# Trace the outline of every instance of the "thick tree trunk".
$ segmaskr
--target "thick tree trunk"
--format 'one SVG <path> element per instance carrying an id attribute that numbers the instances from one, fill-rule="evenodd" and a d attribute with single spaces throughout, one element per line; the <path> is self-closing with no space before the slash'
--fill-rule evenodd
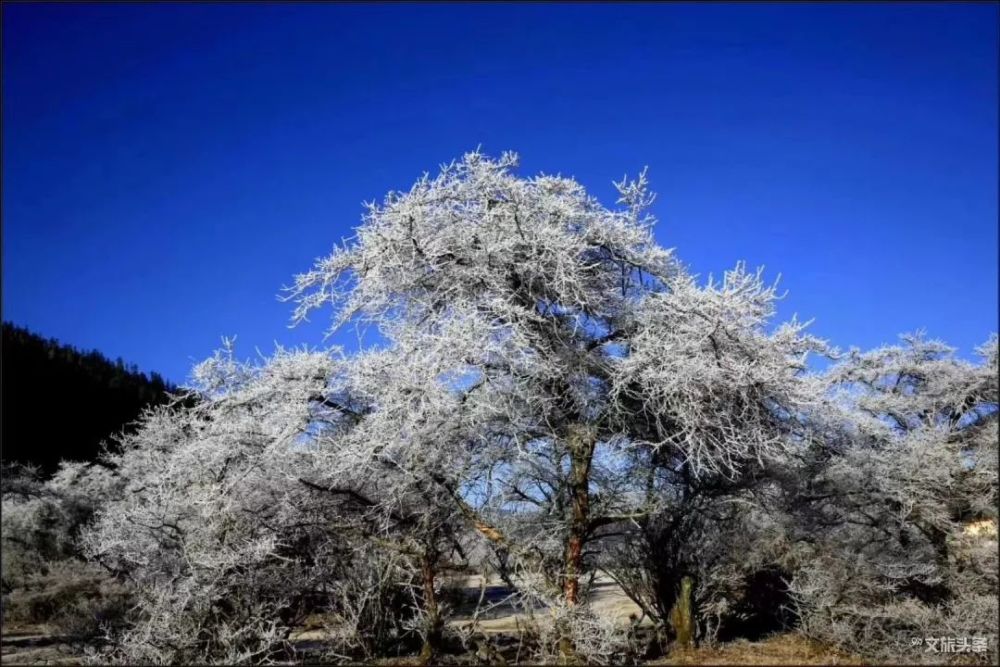
<path id="1" fill-rule="evenodd" d="M 573 530 L 566 545 L 565 566 L 564 596 L 566 601 L 569 606 L 573 606 L 579 603 L 579 576 L 582 558 L 582 550 L 583 538 Z"/>
<path id="2" fill-rule="evenodd" d="M 420 664 L 425 665 L 430 664 L 440 651 L 443 625 L 436 596 L 435 585 L 435 570 L 434 565 L 435 559 L 433 553 L 429 553 L 424 556 L 421 566 L 421 574 L 423 587 L 424 611 L 426 615 L 425 626 L 425 637 L 419 658 Z"/>
<path id="3" fill-rule="evenodd" d="M 571 465 L 569 485 L 572 506 L 569 521 L 569 530 L 564 552 L 564 597 L 568 606 L 575 606 L 579 601 L 579 581 L 581 573 L 583 547 L 586 539 L 589 526 L 589 477 L 595 444 L 595 439 L 589 429 L 582 426 L 572 426 L 568 435 L 568 444 L 571 460 Z"/>
<path id="4" fill-rule="evenodd" d="M 693 579 L 687 575 L 681 578 L 680 589 L 673 607 L 669 615 L 669 619 L 675 634 L 677 644 L 683 647 L 690 647 L 694 646 L 695 628 L 695 623 L 693 607 Z"/>
<path id="5" fill-rule="evenodd" d="M 570 467 L 569 488 L 571 505 L 567 538 L 564 550 L 564 569 L 563 582 L 564 600 L 570 608 L 579 604 L 579 582 L 582 571 L 583 549 L 589 529 L 590 516 L 589 509 L 589 477 L 596 440 L 591 431 L 582 425 L 574 425 L 569 428 L 567 443 L 570 455 Z M 575 651 L 569 629 L 563 620 L 563 627 L 559 628 L 559 647 L 562 664 L 576 664 L 580 661 Z"/>

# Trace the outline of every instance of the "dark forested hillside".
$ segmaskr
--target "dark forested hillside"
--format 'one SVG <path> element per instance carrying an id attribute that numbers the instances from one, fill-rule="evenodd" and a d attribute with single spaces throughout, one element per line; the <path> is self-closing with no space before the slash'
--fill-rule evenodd
<path id="1" fill-rule="evenodd" d="M 97 351 L 84 352 L 5 322 L 2 328 L 2 455 L 4 462 L 26 462 L 38 465 L 47 473 L 53 472 L 61 459 L 88 460 L 96 457 L 102 441 L 136 419 L 144 406 L 166 400 L 166 393 L 175 389 L 156 373 L 144 374 L 134 365 L 126 365 L 120 358 L 112 362 Z"/>

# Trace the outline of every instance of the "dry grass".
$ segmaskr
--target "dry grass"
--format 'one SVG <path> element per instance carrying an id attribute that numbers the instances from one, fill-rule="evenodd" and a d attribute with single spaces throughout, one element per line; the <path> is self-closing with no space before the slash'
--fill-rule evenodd
<path id="1" fill-rule="evenodd" d="M 649 663 L 653 665 L 860 665 L 867 664 L 859 657 L 836 652 L 793 633 L 789 633 L 768 638 L 759 642 L 737 641 L 711 648 L 681 649 L 674 650 L 666 658 Z"/>

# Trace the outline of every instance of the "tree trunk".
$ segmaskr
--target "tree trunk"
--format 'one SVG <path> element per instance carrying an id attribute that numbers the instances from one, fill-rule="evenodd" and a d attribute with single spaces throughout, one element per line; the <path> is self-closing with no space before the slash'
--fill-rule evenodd
<path id="1" fill-rule="evenodd" d="M 586 427 L 575 425 L 569 429 L 568 439 L 571 461 L 569 486 L 572 504 L 568 535 L 564 553 L 564 595 L 567 605 L 574 606 L 579 603 L 579 580 L 581 573 L 583 545 L 586 539 L 589 525 L 589 476 L 596 439 Z"/>
<path id="2" fill-rule="evenodd" d="M 579 582 L 582 570 L 583 547 L 589 530 L 589 476 L 596 439 L 589 429 L 581 425 L 572 425 L 568 432 L 567 443 L 570 455 L 570 467 L 569 487 L 571 504 L 567 539 L 564 550 L 564 568 L 563 583 L 564 599 L 568 607 L 579 605 Z M 563 619 L 559 630 L 559 648 L 561 656 L 560 664 L 576 664 L 580 662 L 574 647 L 567 621 Z"/>
<path id="3" fill-rule="evenodd" d="M 683 647 L 693 647 L 695 631 L 694 623 L 693 600 L 693 579 L 689 576 L 684 576 L 681 580 L 680 589 L 673 607 L 670 612 L 669 619 L 675 634 L 677 644 Z"/>
<path id="4" fill-rule="evenodd" d="M 425 624 L 425 635 L 419 659 L 421 665 L 429 665 L 440 652 L 443 626 L 436 597 L 435 582 L 434 553 L 426 553 L 422 561 L 421 568 L 423 591 L 424 611 L 426 615 Z"/>

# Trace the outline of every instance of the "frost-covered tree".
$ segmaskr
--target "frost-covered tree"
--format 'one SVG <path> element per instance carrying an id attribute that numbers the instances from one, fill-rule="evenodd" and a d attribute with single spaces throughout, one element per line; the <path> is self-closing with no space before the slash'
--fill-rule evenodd
<path id="1" fill-rule="evenodd" d="M 653 237 L 646 177 L 618 183 L 620 209 L 606 209 L 572 179 L 548 176 L 520 178 L 511 173 L 518 159 L 509 153 L 496 160 L 472 152 L 434 177 L 424 176 L 408 192 L 391 193 L 382 204 L 371 204 L 356 237 L 297 278 L 289 296 L 298 300 L 297 319 L 328 303 L 336 309 L 335 327 L 353 321 L 377 326 L 394 350 L 410 349 L 433 382 L 407 388 L 410 404 L 405 414 L 383 419 L 371 439 L 417 450 L 427 457 L 459 457 L 461 475 L 432 478 L 453 498 L 464 516 L 504 555 L 521 564 L 532 563 L 569 607 L 580 603 L 581 574 L 588 568 L 588 547 L 608 526 L 649 516 L 670 504 L 698 479 L 732 480 L 791 446 L 796 420 L 814 399 L 815 387 L 804 375 L 804 354 L 821 346 L 793 323 L 768 331 L 776 293 L 740 265 L 719 285 L 700 286 Z M 383 385 L 381 396 L 393 396 L 400 388 Z M 412 437 L 409 433 L 429 429 L 434 437 Z"/>
<path id="2" fill-rule="evenodd" d="M 317 431 L 309 434 L 305 444 L 311 472 L 299 480 L 321 497 L 338 499 L 352 510 L 341 514 L 341 522 L 373 548 L 391 554 L 407 565 L 415 580 L 414 608 L 421 618 L 415 629 L 423 639 L 421 658 L 428 662 L 441 648 L 445 612 L 439 600 L 440 575 L 447 566 L 467 561 L 461 508 L 449 490 L 462 485 L 469 461 L 461 446 L 472 436 L 470 424 L 462 419 L 462 399 L 424 358 L 425 350 L 398 347 L 356 355 L 331 381 L 320 407 L 327 412 Z"/>
<path id="3" fill-rule="evenodd" d="M 422 636 L 427 660 L 439 646 L 443 622 L 436 594 L 438 566 L 462 548 L 450 517 L 457 511 L 451 499 L 441 503 L 439 487 L 427 476 L 436 468 L 417 458 L 420 450 L 400 447 L 401 439 L 375 440 L 384 419 L 407 417 L 406 393 L 379 392 L 381 385 L 402 386 L 411 378 L 416 388 L 433 380 L 406 376 L 406 364 L 375 353 L 347 361 L 338 352 L 283 351 L 255 366 L 237 361 L 229 345 L 193 370 L 194 391 L 185 403 L 150 410 L 137 433 L 123 437 L 119 448 L 105 459 L 124 486 L 101 506 L 95 526 L 84 534 L 84 545 L 90 557 L 132 584 L 138 599 L 132 627 L 114 637 L 115 652 L 108 657 L 129 662 L 251 662 L 290 656 L 289 631 L 313 611 L 336 617 L 340 641 L 332 642 L 326 660 L 372 659 L 396 646 L 408 651 L 407 637 Z"/>
<path id="4" fill-rule="evenodd" d="M 594 519 L 619 510 L 616 497 L 603 498 L 590 487 L 603 476 L 594 466 L 596 449 L 615 434 L 599 427 L 600 413 L 609 411 L 607 397 L 615 348 L 632 325 L 633 303 L 649 290 L 658 289 L 679 270 L 669 254 L 654 243 L 642 211 L 648 200 L 644 182 L 621 187 L 626 210 L 609 212 L 570 179 L 548 176 L 522 180 L 508 173 L 517 161 L 510 153 L 495 161 L 473 152 L 432 179 L 425 176 L 408 193 L 391 193 L 381 207 L 372 203 L 354 242 L 341 247 L 297 280 L 293 292 L 299 301 L 298 318 L 326 302 L 338 307 L 338 324 L 356 317 L 376 324 L 391 343 L 421 350 L 431 375 L 448 385 L 479 429 L 459 445 L 471 451 L 477 468 L 459 487 L 444 479 L 442 483 L 491 540 L 502 544 L 511 538 L 493 524 L 504 510 L 527 505 L 539 507 L 538 532 L 555 532 L 562 550 L 556 572 L 568 603 L 576 603 L 583 550 Z M 396 439 L 400 429 L 389 419 L 381 439 Z M 426 424 L 424 416 L 412 412 L 407 419 Z"/>
<path id="5" fill-rule="evenodd" d="M 835 391 L 826 419 L 825 448 L 797 480 L 789 502 L 794 503 L 795 531 L 801 549 L 796 583 L 805 629 L 819 637 L 883 659 L 938 659 L 942 656 L 914 648 L 912 640 L 939 636 L 986 637 L 995 657 L 998 597 L 996 525 L 997 507 L 998 376 L 996 335 L 979 350 L 984 362 L 977 365 L 955 358 L 952 348 L 919 336 L 903 336 L 903 344 L 863 353 L 854 351 L 827 375 Z M 969 526 L 992 525 L 992 538 L 969 530 Z"/>
<path id="6" fill-rule="evenodd" d="M 195 368 L 198 400 L 182 405 L 160 406 L 148 412 L 139 431 L 123 438 L 117 451 L 106 460 L 122 481 L 122 490 L 100 507 L 94 527 L 83 536 L 88 555 L 130 583 L 139 602 L 131 629 L 115 638 L 116 658 L 128 662 L 158 663 L 258 661 L 279 652 L 304 598 L 329 575 L 323 568 L 342 551 L 349 550 L 333 529 L 329 513 L 311 503 L 311 492 L 297 481 L 303 456 L 294 448 L 297 440 L 313 421 L 316 401 L 336 367 L 332 355 L 281 351 L 265 365 L 256 368 L 238 362 L 226 351 Z"/>
<path id="7" fill-rule="evenodd" d="M 747 274 L 740 265 L 719 283 L 700 288 L 691 278 L 673 281 L 668 290 L 648 297 L 639 313 L 637 331 L 619 365 L 612 387 L 620 430 L 639 444 L 632 474 L 643 480 L 646 514 L 635 517 L 621 548 L 610 553 L 606 567 L 647 615 L 664 624 L 678 613 L 674 608 L 686 578 L 691 582 L 693 600 L 683 602 L 701 608 L 703 637 L 713 638 L 723 620 L 736 622 L 741 589 L 772 564 L 776 550 L 767 544 L 781 534 L 772 516 L 776 511 L 774 475 L 787 475 L 809 442 L 810 415 L 822 405 L 822 384 L 806 371 L 806 354 L 827 351 L 822 342 L 801 334 L 802 326 L 794 322 L 767 331 L 778 295 L 761 281 L 760 274 Z M 674 629 L 689 636 L 696 628 Z"/>

